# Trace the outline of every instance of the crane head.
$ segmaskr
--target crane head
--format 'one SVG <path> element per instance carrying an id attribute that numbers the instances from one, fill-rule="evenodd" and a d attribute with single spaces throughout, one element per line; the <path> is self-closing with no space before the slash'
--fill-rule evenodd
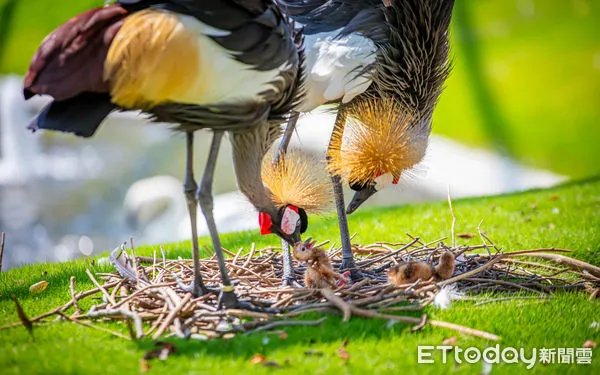
<path id="1" fill-rule="evenodd" d="M 308 217 L 305 210 L 292 205 L 289 205 L 278 210 L 276 215 L 272 215 L 266 212 L 259 212 L 259 221 L 260 233 L 263 235 L 274 233 L 291 245 L 293 245 L 301 240 L 300 235 L 306 231 L 308 227 Z"/>
<path id="2" fill-rule="evenodd" d="M 390 96 L 361 98 L 343 110 L 349 115 L 344 128 L 334 132 L 328 153 L 328 168 L 330 173 L 340 175 L 347 180 L 351 188 L 357 192 L 346 210 L 349 215 L 378 191 L 390 186 L 398 184 L 401 176 L 422 160 L 426 151 L 430 129 L 430 120 L 408 112 L 405 106 L 394 97 Z"/>
<path id="3" fill-rule="evenodd" d="M 269 193 L 270 200 L 277 209 L 277 213 L 270 213 L 263 211 L 259 215 L 261 234 L 274 233 L 292 245 L 300 240 L 300 235 L 308 229 L 308 213 L 317 214 L 327 211 L 332 204 L 333 200 L 330 178 L 327 174 L 324 162 L 300 149 L 291 149 L 276 162 L 272 162 L 274 155 L 267 155 L 264 159 L 261 175 L 264 184 Z"/>

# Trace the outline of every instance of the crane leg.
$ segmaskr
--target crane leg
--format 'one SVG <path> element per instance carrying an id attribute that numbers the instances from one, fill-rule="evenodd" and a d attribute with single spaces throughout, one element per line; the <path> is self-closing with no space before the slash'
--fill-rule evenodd
<path id="1" fill-rule="evenodd" d="M 351 274 L 352 281 L 360 280 L 362 276 L 356 268 L 352 250 L 347 218 L 345 207 L 343 190 L 341 180 L 341 176 L 337 175 L 333 175 L 331 176 L 338 219 L 342 249 L 342 263 L 340 269 L 343 270 L 349 269 Z M 333 131 L 329 146 L 331 149 L 331 143 L 336 132 L 343 131 L 346 120 L 346 115 L 344 111 L 340 110 L 337 114 Z"/>
<path id="2" fill-rule="evenodd" d="M 239 303 L 228 275 L 220 240 L 214 219 L 213 212 L 213 201 L 212 188 L 215 169 L 221 142 L 223 135 L 223 131 L 214 131 L 208 158 L 200 186 L 197 192 L 197 198 L 205 218 L 217 260 L 222 282 L 221 291 L 219 297 L 219 302 L 228 308 L 237 307 Z"/>
<path id="3" fill-rule="evenodd" d="M 199 252 L 197 230 L 197 211 L 198 201 L 196 197 L 197 185 L 196 181 L 194 180 L 193 163 L 193 150 L 194 136 L 193 132 L 186 132 L 186 170 L 184 184 L 184 191 L 190 216 L 192 239 L 193 268 L 194 274 L 194 278 L 190 287 L 185 288 L 186 290 L 191 292 L 195 297 L 205 294 L 209 291 L 203 281 L 200 271 Z"/>
<path id="4" fill-rule="evenodd" d="M 282 245 L 283 270 L 282 281 L 282 286 L 294 286 L 299 287 L 300 285 L 296 279 L 292 261 L 290 245 L 288 242 L 282 239 L 281 241 Z M 281 159 L 285 157 L 289 144 L 299 117 L 299 112 L 293 112 L 289 119 L 277 152 L 274 159 L 275 164 L 279 163 Z"/>

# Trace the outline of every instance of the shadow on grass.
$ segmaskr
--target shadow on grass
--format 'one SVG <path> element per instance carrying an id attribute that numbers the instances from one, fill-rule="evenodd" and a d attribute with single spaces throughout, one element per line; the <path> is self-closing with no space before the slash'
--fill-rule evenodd
<path id="1" fill-rule="evenodd" d="M 304 315 L 301 320 L 315 320 L 324 316 L 328 319 L 318 326 L 296 326 L 282 327 L 281 330 L 286 332 L 287 336 L 283 340 L 278 333 L 267 333 L 263 332 L 248 334 L 242 334 L 230 339 L 219 339 L 203 341 L 170 338 L 162 341 L 173 343 L 177 349 L 173 356 L 204 356 L 237 357 L 249 358 L 257 353 L 267 356 L 273 351 L 285 351 L 290 348 L 299 348 L 304 352 L 310 350 L 316 346 L 322 349 L 324 344 L 338 343 L 342 340 L 348 339 L 350 343 L 369 339 L 384 340 L 396 337 L 404 330 L 409 331 L 409 326 L 399 323 L 389 326 L 386 320 L 370 320 L 359 318 L 354 318 L 349 322 L 343 323 L 340 316 L 333 313 L 322 315 L 312 313 Z M 138 348 L 146 352 L 155 348 L 155 340 L 144 340 L 137 343 Z M 316 352 L 306 355 L 327 356 L 335 356 L 335 352 L 314 350 Z M 406 315 L 415 316 L 421 316 L 415 313 Z"/>

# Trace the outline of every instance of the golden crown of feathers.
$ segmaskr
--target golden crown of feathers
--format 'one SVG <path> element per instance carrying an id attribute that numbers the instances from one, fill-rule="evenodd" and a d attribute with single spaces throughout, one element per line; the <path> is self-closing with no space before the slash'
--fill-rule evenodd
<path id="1" fill-rule="evenodd" d="M 334 132 L 328 153 L 328 168 L 331 173 L 340 175 L 350 183 L 369 183 L 382 174 L 390 173 L 395 177 L 399 177 L 402 172 L 415 166 L 423 157 L 427 144 L 427 138 L 416 132 L 413 122 L 415 117 L 406 111 L 401 104 L 391 97 L 386 97 L 377 99 L 368 98 L 361 100 L 345 109 L 348 116 L 344 130 Z"/>
<path id="2" fill-rule="evenodd" d="M 331 208 L 333 201 L 331 182 L 326 169 L 325 162 L 301 149 L 291 149 L 276 163 L 272 162 L 274 153 L 269 154 L 263 159 L 262 174 L 263 182 L 270 192 L 272 201 L 279 207 L 291 205 L 304 209 L 307 213 L 318 214 L 323 213 Z"/>

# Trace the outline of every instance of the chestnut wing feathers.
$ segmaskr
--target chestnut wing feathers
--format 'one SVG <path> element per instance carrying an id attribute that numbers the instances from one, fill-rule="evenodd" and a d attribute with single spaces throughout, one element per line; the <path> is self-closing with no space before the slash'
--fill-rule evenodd
<path id="1" fill-rule="evenodd" d="M 118 30 L 121 21 L 127 14 L 126 10 L 117 5 L 112 5 L 107 7 L 91 9 L 73 18 L 59 27 L 44 40 L 34 56 L 24 81 L 24 95 L 26 99 L 38 94 L 49 94 L 57 100 L 64 100 L 85 92 L 107 92 L 108 88 L 102 77 L 104 61 L 111 41 Z"/>

